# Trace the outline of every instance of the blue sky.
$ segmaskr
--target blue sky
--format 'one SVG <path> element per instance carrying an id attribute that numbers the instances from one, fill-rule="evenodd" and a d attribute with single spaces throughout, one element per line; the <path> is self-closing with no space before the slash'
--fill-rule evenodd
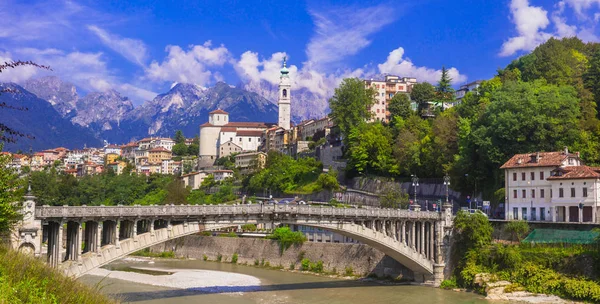
<path id="1" fill-rule="evenodd" d="M 419 81 L 436 81 L 442 64 L 450 69 L 456 85 L 469 81 L 493 77 L 496 70 L 550 38 L 577 35 L 585 41 L 599 41 L 600 0 L 502 0 L 486 1 L 470 0 L 372 1 L 236 1 L 21 1 L 5 0 L 0 3 L 0 61 L 17 60 L 33 60 L 53 67 L 52 73 L 25 67 L 0 75 L 0 81 L 21 81 L 50 73 L 76 84 L 82 92 L 115 89 L 130 97 L 138 104 L 166 91 L 174 82 L 188 82 L 203 86 L 210 86 L 222 80 L 235 85 L 244 83 L 248 89 L 260 91 L 258 83 L 277 83 L 279 66 L 284 55 L 288 55 L 294 85 L 326 98 L 343 77 L 369 78 L 382 73 L 389 73 L 417 77 Z"/>

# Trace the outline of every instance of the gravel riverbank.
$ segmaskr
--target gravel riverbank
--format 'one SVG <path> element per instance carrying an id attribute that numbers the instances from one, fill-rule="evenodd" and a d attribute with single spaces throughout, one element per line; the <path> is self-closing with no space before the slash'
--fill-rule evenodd
<path id="1" fill-rule="evenodd" d="M 135 269 L 155 271 L 162 271 L 172 274 L 164 275 L 155 275 L 125 271 L 116 271 L 99 268 L 89 273 L 90 275 L 106 277 L 138 283 L 171 288 L 192 290 L 203 293 L 237 293 L 258 290 L 261 284 L 259 279 L 252 276 L 241 274 L 208 270 L 200 270 L 178 269 L 135 267 Z"/>

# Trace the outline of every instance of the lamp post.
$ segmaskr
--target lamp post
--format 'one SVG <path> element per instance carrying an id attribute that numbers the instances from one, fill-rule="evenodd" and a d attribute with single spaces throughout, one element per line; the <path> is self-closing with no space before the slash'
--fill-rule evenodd
<path id="1" fill-rule="evenodd" d="M 412 185 L 414 189 L 414 202 L 416 205 L 417 201 L 417 188 L 419 185 L 419 179 L 416 175 L 412 175 Z"/>
<path id="2" fill-rule="evenodd" d="M 449 190 L 450 180 L 450 176 L 446 174 L 443 178 L 444 182 L 442 183 L 445 185 L 446 189 L 446 203 L 450 202 L 449 201 Z"/>

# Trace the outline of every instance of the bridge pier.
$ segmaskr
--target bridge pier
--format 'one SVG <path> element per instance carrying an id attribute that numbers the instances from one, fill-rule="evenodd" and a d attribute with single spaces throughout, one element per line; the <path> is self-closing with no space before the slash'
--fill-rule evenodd
<path id="1" fill-rule="evenodd" d="M 47 258 L 48 262 L 51 266 L 56 267 L 62 262 L 62 237 L 63 231 L 62 222 L 49 222 L 47 226 L 48 232 L 48 251 Z"/>
<path id="2" fill-rule="evenodd" d="M 99 230 L 98 226 L 98 222 L 92 221 L 86 221 L 84 231 L 84 241 L 83 239 L 84 248 L 83 253 L 91 252 L 97 252 L 98 240 Z"/>

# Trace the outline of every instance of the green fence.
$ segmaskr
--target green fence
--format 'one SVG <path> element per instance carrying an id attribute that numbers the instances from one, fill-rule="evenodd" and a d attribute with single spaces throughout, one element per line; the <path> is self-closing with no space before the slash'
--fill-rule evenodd
<path id="1" fill-rule="evenodd" d="M 557 229 L 535 229 L 521 242 L 525 243 L 536 244 L 555 244 L 559 243 L 582 244 L 591 244 L 595 243 L 597 238 L 600 233 L 596 231 L 561 230 Z"/>

